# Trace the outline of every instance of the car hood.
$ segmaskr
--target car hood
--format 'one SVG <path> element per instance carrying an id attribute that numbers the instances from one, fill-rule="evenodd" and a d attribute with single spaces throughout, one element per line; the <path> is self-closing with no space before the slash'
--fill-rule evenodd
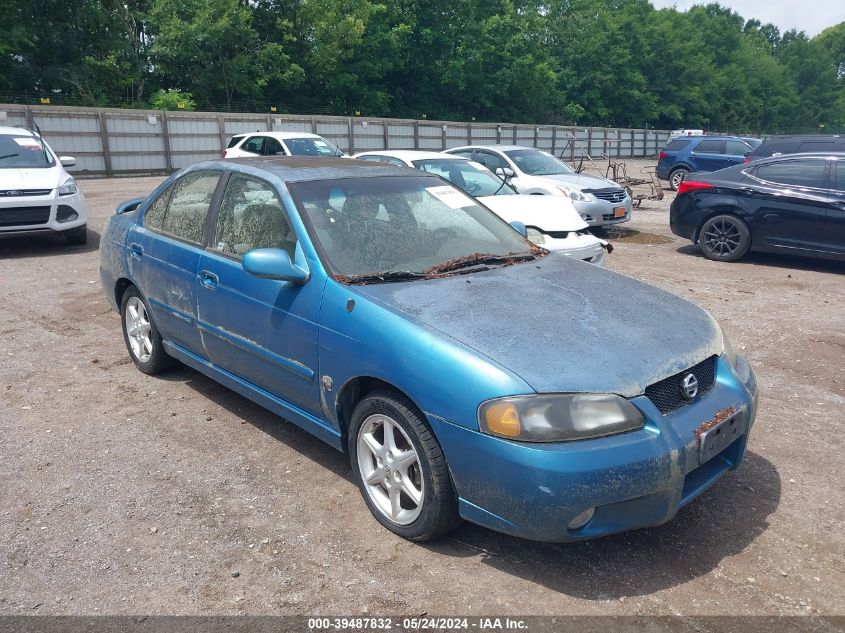
<path id="1" fill-rule="evenodd" d="M 582 173 L 574 173 L 570 174 L 564 174 L 535 176 L 535 177 L 552 180 L 556 182 L 571 186 L 580 190 L 587 189 L 591 189 L 622 188 L 618 184 L 610 180 Z"/>
<path id="2" fill-rule="evenodd" d="M 58 183 L 60 170 L 56 167 L 49 168 L 14 169 L 0 169 L 0 190 L 48 189 L 55 189 L 62 183 Z"/>
<path id="3" fill-rule="evenodd" d="M 546 232 L 553 231 L 578 231 L 588 227 L 587 223 L 578 214 L 568 197 L 560 196 L 515 195 L 482 196 L 479 200 L 507 222 L 519 221 L 528 226 L 534 226 Z"/>
<path id="4" fill-rule="evenodd" d="M 472 274 L 438 279 L 354 287 L 358 293 L 423 325 L 432 328 L 506 367 L 538 392 L 580 392 L 615 393 L 629 398 L 643 393 L 646 386 L 677 373 L 723 350 L 721 331 L 715 320 L 705 310 L 682 298 L 626 276 L 552 252 L 543 259 Z"/>

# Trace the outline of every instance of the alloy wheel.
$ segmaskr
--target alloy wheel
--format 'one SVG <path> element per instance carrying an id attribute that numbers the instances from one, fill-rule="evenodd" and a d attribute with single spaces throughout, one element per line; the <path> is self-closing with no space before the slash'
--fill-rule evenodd
<path id="1" fill-rule="evenodd" d="M 723 256 L 730 255 L 736 252 L 742 241 L 742 237 L 736 224 L 728 220 L 721 220 L 710 225 L 707 229 L 702 240 L 709 251 L 717 255 Z"/>
<path id="2" fill-rule="evenodd" d="M 152 329 L 145 305 L 139 297 L 133 296 L 126 302 L 125 317 L 125 323 L 127 336 L 132 353 L 140 362 L 145 363 L 150 360 L 153 350 Z"/>
<path id="3" fill-rule="evenodd" d="M 357 462 L 366 493 L 375 506 L 386 519 L 398 525 L 407 525 L 414 522 L 422 511 L 425 494 L 425 488 L 418 454 L 408 436 L 395 420 L 384 414 L 373 414 L 366 418 L 360 428 L 357 440 Z"/>

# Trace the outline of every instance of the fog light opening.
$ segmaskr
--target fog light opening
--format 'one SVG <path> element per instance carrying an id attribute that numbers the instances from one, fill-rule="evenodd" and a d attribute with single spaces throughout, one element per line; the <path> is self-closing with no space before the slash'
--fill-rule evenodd
<path id="1" fill-rule="evenodd" d="M 595 507 L 591 507 L 576 516 L 569 522 L 568 527 L 569 530 L 576 530 L 585 526 L 593 517 L 595 513 Z"/>

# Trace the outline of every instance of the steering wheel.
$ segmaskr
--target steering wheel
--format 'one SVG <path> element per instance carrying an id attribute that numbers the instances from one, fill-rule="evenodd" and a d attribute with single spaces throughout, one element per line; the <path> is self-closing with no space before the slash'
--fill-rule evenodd
<path id="1" fill-rule="evenodd" d="M 469 194 L 474 196 L 474 195 L 483 188 L 478 183 L 470 182 L 465 182 L 465 189 Z"/>

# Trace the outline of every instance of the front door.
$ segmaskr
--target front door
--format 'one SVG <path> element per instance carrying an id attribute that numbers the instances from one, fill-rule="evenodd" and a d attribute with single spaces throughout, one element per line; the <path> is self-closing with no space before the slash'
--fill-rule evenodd
<path id="1" fill-rule="evenodd" d="M 835 159 L 832 165 L 832 185 L 829 208 L 827 212 L 828 220 L 828 233 L 830 240 L 830 249 L 834 252 L 841 254 L 845 253 L 845 159 Z"/>
<path id="2" fill-rule="evenodd" d="M 130 274 L 147 300 L 163 339 L 185 348 L 198 355 L 204 355 L 201 338 L 196 326 L 196 306 L 195 277 L 205 238 L 206 227 L 210 206 L 220 179 L 220 172 L 216 171 L 189 172 L 163 192 L 147 209 L 141 223 L 132 226 L 128 239 Z"/>
<path id="3" fill-rule="evenodd" d="M 244 271 L 241 262 L 244 253 L 257 248 L 280 248 L 287 251 L 293 261 L 299 242 L 275 188 L 267 181 L 233 172 L 223 194 L 210 247 L 201 257 L 198 269 L 198 320 L 208 357 L 214 364 L 261 389 L 315 415 L 321 416 L 317 375 L 317 321 L 323 286 L 314 281 L 299 285 L 252 276 Z"/>

